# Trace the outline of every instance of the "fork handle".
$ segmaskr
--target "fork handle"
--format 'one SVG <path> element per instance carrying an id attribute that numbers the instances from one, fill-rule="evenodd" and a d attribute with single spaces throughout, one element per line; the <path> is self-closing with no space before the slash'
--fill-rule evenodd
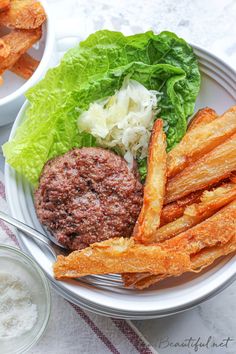
<path id="1" fill-rule="evenodd" d="M 19 230 L 23 232 L 27 235 L 45 244 L 52 254 L 53 254 L 54 258 L 56 258 L 56 254 L 55 254 L 53 249 L 51 246 L 49 241 L 47 237 L 46 237 L 41 233 L 33 228 L 14 218 L 9 215 L 4 213 L 1 210 L 0 212 L 0 219 L 14 226 Z"/>

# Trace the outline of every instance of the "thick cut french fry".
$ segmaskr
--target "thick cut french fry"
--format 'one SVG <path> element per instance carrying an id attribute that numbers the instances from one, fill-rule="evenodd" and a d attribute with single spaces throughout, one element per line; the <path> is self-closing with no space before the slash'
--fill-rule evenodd
<path id="1" fill-rule="evenodd" d="M 236 234 L 230 241 L 223 245 L 206 248 L 201 251 L 195 255 L 191 257 L 191 262 L 190 272 L 199 273 L 204 269 L 209 266 L 220 257 L 228 255 L 236 251 Z M 170 274 L 156 275 L 152 275 L 145 273 L 137 273 L 137 277 L 136 275 L 131 273 L 132 274 L 126 274 L 122 276 L 124 282 L 126 287 L 134 287 L 141 290 L 157 283 L 160 281 L 165 279 L 171 276 Z M 176 275 L 178 276 L 182 274 Z"/>
<path id="2" fill-rule="evenodd" d="M 160 224 L 160 216 L 163 205 L 166 181 L 166 138 L 163 129 L 163 121 L 159 118 L 154 124 L 152 135 L 150 140 L 148 162 L 148 172 L 144 189 L 143 206 L 136 224 L 133 235 L 136 241 L 148 243 L 148 240 L 152 233 L 156 231 Z"/>
<path id="3" fill-rule="evenodd" d="M 189 205 L 199 202 L 202 195 L 203 191 L 198 191 L 192 193 L 181 199 L 171 203 L 164 206 L 161 213 L 161 217 L 160 226 L 162 226 L 175 220 L 181 217 L 184 213 L 185 208 Z"/>
<path id="4" fill-rule="evenodd" d="M 224 245 L 220 246 L 216 246 L 204 249 L 192 257 L 191 258 L 191 268 L 186 272 L 191 272 L 198 273 L 204 269 L 209 266 L 220 257 L 228 255 L 236 251 L 236 239 L 234 236 L 229 242 Z M 158 275 L 150 275 L 138 273 L 136 279 L 133 274 L 126 274 L 122 276 L 124 282 L 126 287 L 134 287 L 140 290 L 147 288 L 163 280 L 172 276 L 172 275 L 168 274 Z M 183 274 L 181 274 L 174 276 L 179 276 Z"/>
<path id="5" fill-rule="evenodd" d="M 218 243 L 220 244 L 224 244 L 229 241 L 229 239 L 235 235 L 236 229 L 236 201 L 233 201 L 228 205 L 224 207 L 215 214 L 204 221 L 198 224 L 192 228 L 172 238 L 161 243 L 165 249 L 169 248 L 174 249 L 181 251 L 185 251 L 191 255 L 198 252 L 205 247 L 209 247 L 213 246 Z"/>
<path id="6" fill-rule="evenodd" d="M 191 264 L 195 256 L 199 252 L 205 248 L 214 247 L 220 247 L 229 244 L 231 240 L 236 238 L 236 201 L 233 201 L 208 219 L 197 225 L 191 229 L 184 232 L 173 238 L 162 243 L 162 249 L 174 251 L 174 248 L 180 252 L 185 252 L 190 255 Z M 142 289 L 156 283 L 164 278 L 172 276 L 171 272 L 167 271 L 165 274 L 161 272 L 157 275 L 149 274 L 123 274 L 122 276 L 125 286 L 134 286 L 140 289 Z M 227 254 L 235 250 L 227 246 L 228 252 Z M 178 274 L 174 273 L 174 276 L 178 276 L 182 274 L 181 272 Z M 189 271 L 189 268 L 184 271 L 185 272 Z M 193 268 L 192 263 L 191 265 L 191 271 Z"/>
<path id="7" fill-rule="evenodd" d="M 214 189 L 215 188 L 222 186 L 223 184 L 231 182 L 236 183 L 236 179 L 232 173 L 230 177 L 220 181 L 219 182 L 212 185 L 208 188 L 202 190 L 198 190 L 189 194 L 182 198 L 170 203 L 165 205 L 162 210 L 161 217 L 160 227 L 168 223 L 170 223 L 183 216 L 186 207 L 194 203 L 198 203 L 201 201 L 201 197 L 204 191 L 210 191 Z"/>
<path id="8" fill-rule="evenodd" d="M 193 130 L 194 129 L 207 124 L 211 122 L 217 118 L 218 116 L 216 112 L 212 109 L 208 107 L 201 109 L 197 112 L 189 123 L 187 132 L 189 132 Z"/>
<path id="9" fill-rule="evenodd" d="M 236 183 L 236 174 L 234 173 L 233 172 L 230 176 L 230 180 L 234 183 Z"/>
<path id="10" fill-rule="evenodd" d="M 236 183 L 228 183 L 211 191 L 207 191 L 203 192 L 200 203 L 195 203 L 189 206 L 187 206 L 182 217 L 170 223 L 165 225 L 157 230 L 152 236 L 151 243 L 161 242 L 177 235 L 184 231 L 189 229 L 212 215 L 218 210 L 235 199 L 236 199 Z"/>
<path id="11" fill-rule="evenodd" d="M 37 68 L 39 64 L 39 61 L 31 57 L 29 54 L 25 53 L 19 59 L 14 65 L 11 69 L 12 72 L 21 77 L 27 80 L 28 79 L 31 77 Z"/>
<path id="12" fill-rule="evenodd" d="M 28 31 L 30 30 L 15 30 L 8 34 L 2 37 L 2 39 L 5 43 L 7 45 L 10 47 L 10 52 L 8 56 L 3 60 L 0 61 L 0 75 L 6 70 L 11 69 L 14 65 L 25 52 L 35 43 L 40 39 L 42 32 L 42 28 L 37 28 L 39 29 Z"/>
<path id="13" fill-rule="evenodd" d="M 174 274 L 178 274 L 190 266 L 190 258 L 187 254 L 174 250 L 163 251 L 162 247 L 156 245 L 144 246 L 145 245 L 135 243 L 133 238 L 114 238 L 98 243 L 92 244 L 91 246 L 80 251 L 74 251 L 68 257 L 58 256 L 57 261 L 54 265 L 54 274 L 56 279 L 71 278 L 75 278 L 91 274 L 99 274 L 133 272 L 150 272 L 155 274 L 170 272 Z"/>
<path id="14" fill-rule="evenodd" d="M 10 5 L 10 0 L 0 0 L 0 13 L 9 9 Z"/>
<path id="15" fill-rule="evenodd" d="M 167 184 L 165 199 L 165 204 L 167 204 L 182 198 L 187 195 L 195 191 L 203 189 L 218 182 L 219 181 L 230 176 L 231 172 L 236 170 L 236 133 L 234 135 L 210 152 L 186 168 L 180 173 L 168 181 Z"/>
<path id="16" fill-rule="evenodd" d="M 7 11 L 0 13 L 0 24 L 10 28 L 21 29 L 34 29 L 40 27 L 44 23 L 46 19 L 46 15 L 44 10 L 42 6 L 38 1 L 30 0 L 11 0 L 10 9 Z"/>
<path id="17" fill-rule="evenodd" d="M 200 158 L 205 154 L 209 152 L 229 138 L 231 136 L 236 133 L 236 106 L 233 106 L 221 116 L 209 123 L 195 128 L 187 132 L 179 144 L 170 151 L 168 155 L 167 162 L 167 175 L 169 179 L 173 177 L 184 169 L 184 168 Z"/>
<path id="18" fill-rule="evenodd" d="M 204 249 L 195 255 L 191 257 L 191 271 L 198 272 L 202 271 L 205 268 L 210 265 L 217 259 L 220 257 L 227 255 L 235 251 L 236 251 L 236 232 L 235 234 L 230 241 L 223 245 L 217 246 L 212 247 Z"/>
<path id="19" fill-rule="evenodd" d="M 6 58 L 9 54 L 10 53 L 10 49 L 9 45 L 7 45 L 0 37 L 0 60 L 2 60 Z"/>

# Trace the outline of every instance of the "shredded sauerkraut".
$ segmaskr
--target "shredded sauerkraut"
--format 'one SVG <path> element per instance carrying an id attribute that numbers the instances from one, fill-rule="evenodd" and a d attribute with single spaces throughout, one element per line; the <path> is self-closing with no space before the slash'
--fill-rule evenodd
<path id="1" fill-rule="evenodd" d="M 96 139 L 98 145 L 102 147 L 114 149 L 122 154 L 130 165 L 134 158 L 146 158 L 148 151 L 148 145 L 153 124 L 155 117 L 159 112 L 157 105 L 161 97 L 161 93 L 157 91 L 148 90 L 137 81 L 126 78 L 120 90 L 115 93 L 115 95 L 103 101 L 91 103 L 89 109 L 81 114 L 78 120 L 78 127 L 80 131 L 92 134 Z"/>

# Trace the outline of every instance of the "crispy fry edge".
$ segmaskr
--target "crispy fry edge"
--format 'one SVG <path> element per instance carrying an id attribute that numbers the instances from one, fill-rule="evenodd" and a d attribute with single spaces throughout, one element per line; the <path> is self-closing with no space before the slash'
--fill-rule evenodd
<path id="1" fill-rule="evenodd" d="M 234 135 L 195 162 L 190 165 L 174 177 L 168 180 L 166 190 L 165 200 L 164 204 L 168 204 L 184 197 L 192 192 L 206 188 L 230 176 L 232 172 L 236 170 L 236 133 Z"/>
<path id="2" fill-rule="evenodd" d="M 198 127 L 209 123 L 216 119 L 218 116 L 216 112 L 216 111 L 211 108 L 207 107 L 200 109 L 194 116 L 189 123 L 188 126 L 187 132 L 189 132 Z"/>
<path id="3" fill-rule="evenodd" d="M 137 242 L 143 242 L 147 243 L 152 234 L 160 226 L 160 217 L 163 205 L 166 181 L 166 161 L 167 157 L 166 148 L 166 138 L 163 129 L 163 121 L 159 118 L 154 124 L 149 146 L 148 167 L 148 173 L 144 190 L 143 205 L 134 230 L 133 236 Z"/>
<path id="4" fill-rule="evenodd" d="M 34 30 L 14 30 L 10 33 L 2 37 L 2 39 L 10 48 L 10 52 L 8 56 L 3 60 L 0 61 L 0 75 L 5 71 L 11 69 L 14 65 L 19 59 L 29 48 L 41 38 L 42 33 L 42 29 L 41 27 Z"/>
<path id="5" fill-rule="evenodd" d="M 157 230 L 152 236 L 152 243 L 162 242 L 175 236 L 182 232 L 187 230 L 206 219 L 213 215 L 217 211 L 224 206 L 236 199 L 236 183 L 225 183 L 225 184 L 210 191 L 204 191 L 200 199 L 201 199 L 199 203 L 195 203 L 188 206 L 185 209 L 183 216 L 170 223 L 165 225 Z"/>
<path id="6" fill-rule="evenodd" d="M 206 124 L 198 126 L 193 129 L 188 131 L 180 142 L 169 152 L 167 160 L 167 174 L 168 178 L 174 177 L 186 167 L 214 149 L 216 147 L 221 144 L 225 141 L 231 136 L 236 133 L 236 106 L 233 106 L 228 110 L 221 116 Z"/>
<path id="7" fill-rule="evenodd" d="M 188 268 L 190 264 L 190 259 L 188 255 L 175 250 L 165 250 L 161 247 L 156 245 L 144 246 L 145 245 L 135 243 L 133 239 L 118 238 L 114 238 L 98 243 L 96 243 L 80 251 L 74 251 L 68 257 L 58 256 L 57 261 L 54 265 L 54 274 L 56 279 L 71 278 L 75 278 L 91 274 L 99 274 L 132 272 L 146 272 L 157 273 L 161 272 L 166 273 L 168 269 L 175 274 L 179 273 L 182 269 Z"/>
<path id="8" fill-rule="evenodd" d="M 172 222 L 182 216 L 184 213 L 185 208 L 189 205 L 200 202 L 200 199 L 203 192 L 201 189 L 200 191 L 194 192 L 184 197 L 183 198 L 171 203 L 164 206 L 161 213 L 160 227 L 171 222 Z"/>
<path id="9" fill-rule="evenodd" d="M 3 12 L 8 10 L 10 6 L 10 0 L 0 0 L 0 14 Z"/>
<path id="10" fill-rule="evenodd" d="M 0 24 L 9 28 L 18 29 L 29 29 L 27 30 L 35 29 L 41 26 L 46 20 L 46 15 L 44 9 L 40 3 L 40 2 L 32 0 L 33 1 L 27 0 L 12 0 L 10 4 L 9 10 L 0 13 Z"/>

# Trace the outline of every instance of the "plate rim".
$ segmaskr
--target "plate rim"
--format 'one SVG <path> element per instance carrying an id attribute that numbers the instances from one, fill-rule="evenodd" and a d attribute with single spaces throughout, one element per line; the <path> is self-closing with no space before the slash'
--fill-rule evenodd
<path id="1" fill-rule="evenodd" d="M 49 274 L 45 272 L 50 281 L 55 289 L 64 297 L 82 307 L 86 308 L 91 311 L 108 316 L 115 316 L 120 318 L 124 318 L 124 316 L 130 319 L 138 319 L 162 317 L 168 315 L 181 312 L 193 307 L 217 294 L 232 283 L 236 278 L 236 268 L 234 273 L 223 281 L 221 281 L 218 285 L 204 295 L 190 301 L 187 301 L 181 305 L 177 306 L 171 306 L 164 310 L 148 310 L 150 311 L 139 309 L 133 310 L 129 310 L 107 307 L 103 304 L 100 304 L 95 301 L 91 301 L 72 292 L 64 286 L 64 282 L 58 282 Z M 233 82 L 236 81 L 236 71 L 232 67 L 219 57 L 197 45 L 190 43 L 193 49 L 205 55 L 215 62 L 221 67 L 226 68 L 226 74 L 230 77 L 228 73 L 229 71 L 233 76 Z M 16 217 L 12 203 L 12 198 L 10 198 L 10 176 L 11 170 L 15 171 L 5 162 L 5 180 L 7 201 L 8 203 L 11 215 Z M 16 129 L 19 125 L 20 118 L 29 103 L 26 100 L 21 108 L 13 125 L 9 139 L 10 141 L 15 133 Z M 17 232 L 17 238 L 22 248 L 29 252 L 21 237 L 19 232 Z M 34 260 L 38 263 L 37 258 L 36 260 L 33 255 Z M 236 263 L 236 256 L 235 259 L 233 263 Z"/>

